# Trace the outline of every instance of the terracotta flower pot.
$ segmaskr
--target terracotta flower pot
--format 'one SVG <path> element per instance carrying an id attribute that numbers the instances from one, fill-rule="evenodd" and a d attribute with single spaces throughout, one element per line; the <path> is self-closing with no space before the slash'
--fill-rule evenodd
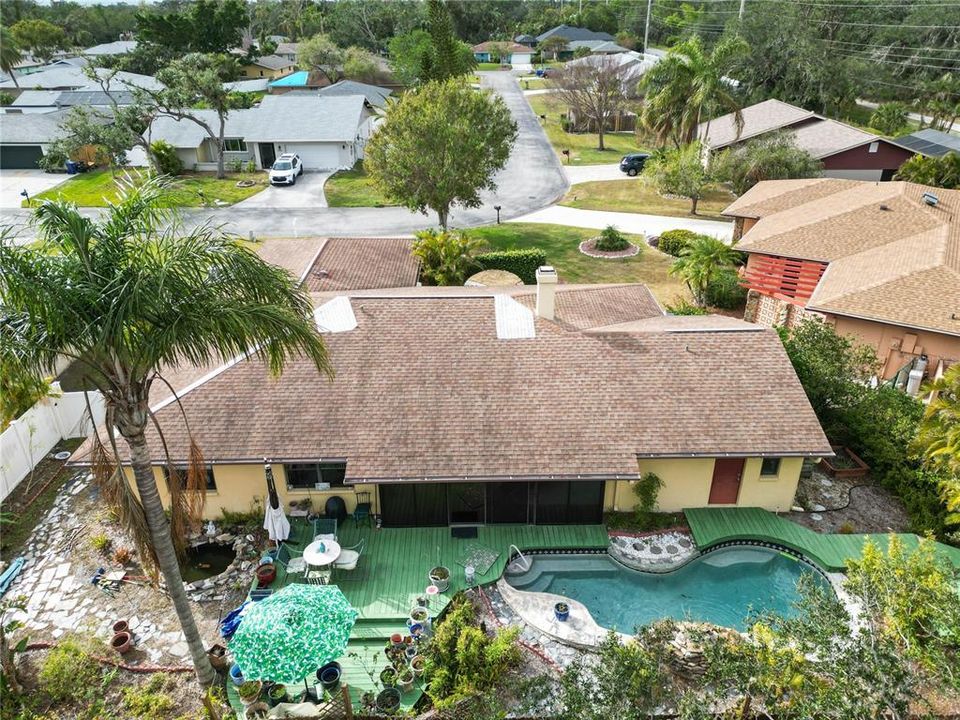
<path id="1" fill-rule="evenodd" d="M 257 568 L 256 575 L 257 573 L 258 585 L 262 588 L 267 587 L 276 579 L 276 568 L 274 564 L 263 564 Z"/>
<path id="2" fill-rule="evenodd" d="M 111 642 L 111 647 L 122 655 L 130 651 L 132 647 L 132 636 L 127 630 L 122 632 L 119 632 L 114 635 Z"/>
<path id="3" fill-rule="evenodd" d="M 129 626 L 128 621 L 124 620 L 118 620 L 113 624 L 112 629 L 115 634 L 123 632 L 129 632 Z"/>

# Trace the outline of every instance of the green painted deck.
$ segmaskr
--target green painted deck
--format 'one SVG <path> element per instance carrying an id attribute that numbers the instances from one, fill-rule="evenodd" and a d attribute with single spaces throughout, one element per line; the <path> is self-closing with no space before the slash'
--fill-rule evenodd
<path id="1" fill-rule="evenodd" d="M 476 583 L 485 584 L 499 580 L 509 556 L 509 545 L 515 545 L 521 550 L 605 549 L 610 541 L 604 525 L 537 526 L 507 525 L 478 527 L 478 538 L 468 539 L 453 538 L 449 527 L 423 528 L 377 529 L 362 525 L 358 527 L 351 518 L 338 527 L 338 540 L 342 547 L 350 547 L 365 539 L 365 547 L 355 571 L 334 571 L 331 583 L 337 585 L 360 614 L 353 630 L 346 654 L 338 660 L 356 706 L 365 690 L 378 690 L 378 675 L 387 664 L 383 649 L 391 633 L 407 633 L 406 621 L 417 598 L 425 594 L 430 569 L 438 565 L 446 565 L 451 574 L 449 590 L 431 600 L 430 612 L 434 616 L 443 610 L 456 592 L 467 588 L 462 562 L 469 546 L 478 544 L 500 554 L 486 573 L 476 575 Z M 300 519 L 291 519 L 291 542 L 300 550 L 312 541 L 312 525 Z M 419 685 L 402 697 L 403 708 L 412 707 L 424 693 Z M 278 575 L 272 587 L 277 590 L 288 583 L 283 568 L 277 567 Z M 231 687 L 230 701 L 240 702 Z"/>
<path id="2" fill-rule="evenodd" d="M 683 511 L 697 546 L 702 550 L 727 541 L 744 540 L 766 541 L 781 545 L 801 553 L 827 570 L 838 571 L 845 569 L 847 560 L 860 558 L 864 544 L 868 538 L 884 550 L 887 546 L 889 534 L 821 534 L 760 508 L 694 508 Z M 937 542 L 937 550 L 960 569 L 960 549 Z M 908 533 L 896 533 L 907 548 L 916 547 L 920 539 L 917 535 Z"/>

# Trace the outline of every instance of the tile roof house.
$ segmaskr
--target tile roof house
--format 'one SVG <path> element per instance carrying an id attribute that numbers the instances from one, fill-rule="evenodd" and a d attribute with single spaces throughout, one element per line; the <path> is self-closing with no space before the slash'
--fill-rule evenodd
<path id="1" fill-rule="evenodd" d="M 723 211 L 735 219 L 734 237 L 738 248 L 750 254 L 742 280 L 750 290 L 745 318 L 765 325 L 794 324 L 810 314 L 827 319 L 840 333 L 852 335 L 874 348 L 881 363 L 883 378 L 906 382 L 911 370 L 937 377 L 945 367 L 960 360 L 960 191 L 939 189 L 906 182 L 876 183 L 837 179 L 762 181 Z"/>
<path id="2" fill-rule="evenodd" d="M 774 132 L 787 132 L 793 135 L 795 144 L 823 163 L 823 176 L 867 180 L 890 180 L 902 163 L 914 154 L 912 150 L 898 143 L 858 129 L 846 124 L 775 99 L 770 99 L 742 109 L 743 126 L 738 134 L 734 114 L 730 113 L 700 124 L 697 136 L 711 153 L 740 145 L 752 139 Z"/>
<path id="3" fill-rule="evenodd" d="M 832 453 L 775 332 L 741 322 L 682 318 L 674 325 L 643 285 L 558 286 L 553 268 L 540 268 L 538 285 L 503 289 L 410 287 L 314 293 L 315 320 L 324 336 L 336 375 L 323 377 L 306 361 L 294 360 L 280 378 L 272 378 L 260 362 L 237 359 L 176 389 L 187 418 L 203 418 L 190 428 L 212 468 L 216 490 L 208 494 L 205 513 L 212 518 L 225 509 L 246 509 L 265 493 L 263 462 L 271 462 L 282 502 L 310 497 L 317 508 L 338 494 L 352 510 L 358 493 L 368 493 L 383 526 L 509 523 L 598 523 L 605 509 L 629 510 L 635 501 L 630 482 L 649 470 L 665 480 L 658 502 L 665 511 L 709 504 L 759 506 L 783 510 L 791 506 L 803 458 Z M 189 442 L 177 402 L 168 396 L 153 405 L 175 463 L 184 460 Z M 161 459 L 157 437 L 151 437 L 159 470 Z M 87 449 L 81 447 L 74 460 L 82 463 Z"/>
<path id="4" fill-rule="evenodd" d="M 254 161 L 257 168 L 269 168 L 282 153 L 298 153 L 306 170 L 326 170 L 352 167 L 363 155 L 363 148 L 371 130 L 372 111 L 362 95 L 323 97 L 268 95 L 263 98 L 258 107 L 230 111 L 226 121 L 226 160 Z M 206 131 L 194 122 L 159 116 L 151 125 L 151 138 L 169 141 L 187 168 L 212 169 L 216 167 L 216 154 Z M 193 114 L 212 122 L 216 120 L 216 112 L 200 110 Z"/>

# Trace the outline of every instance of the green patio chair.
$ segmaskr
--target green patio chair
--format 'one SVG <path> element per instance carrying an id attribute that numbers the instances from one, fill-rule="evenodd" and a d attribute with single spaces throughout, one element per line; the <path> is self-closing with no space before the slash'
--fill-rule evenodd
<path id="1" fill-rule="evenodd" d="M 337 540 L 337 520 L 334 518 L 317 517 L 314 521 L 314 540 Z"/>
<path id="2" fill-rule="evenodd" d="M 302 550 L 297 550 L 292 548 L 286 543 L 281 543 L 275 561 L 285 569 L 287 577 L 299 575 L 306 575 L 307 567 Z"/>
<path id="3" fill-rule="evenodd" d="M 371 515 L 371 492 L 356 492 L 357 504 L 353 513 L 353 518 L 358 527 L 361 520 L 366 520 L 368 526 L 372 526 Z"/>

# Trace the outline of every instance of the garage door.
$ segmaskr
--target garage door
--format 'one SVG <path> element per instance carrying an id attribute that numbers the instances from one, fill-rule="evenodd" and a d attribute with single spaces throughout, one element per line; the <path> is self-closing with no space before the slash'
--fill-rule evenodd
<path id="1" fill-rule="evenodd" d="M 40 145 L 0 145 L 0 169 L 34 169 L 38 168 L 37 161 L 44 155 Z"/>
<path id="2" fill-rule="evenodd" d="M 339 157 L 340 143 L 289 143 L 284 145 L 283 153 L 296 153 L 301 157 L 305 170 L 327 170 L 339 168 Z"/>

